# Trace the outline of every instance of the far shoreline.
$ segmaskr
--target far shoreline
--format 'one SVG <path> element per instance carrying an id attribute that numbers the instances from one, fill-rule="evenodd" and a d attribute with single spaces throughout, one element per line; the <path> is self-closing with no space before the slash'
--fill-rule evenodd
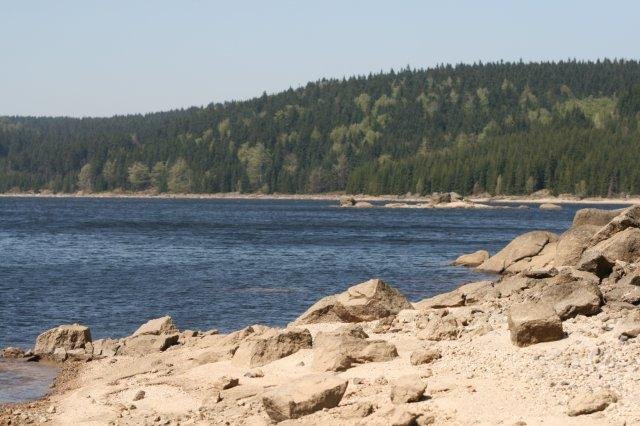
<path id="1" fill-rule="evenodd" d="M 157 194 L 146 192 L 133 192 L 129 193 L 119 192 L 84 193 L 80 192 L 74 193 L 47 193 L 26 192 L 22 193 L 0 193 L 0 198 L 80 198 L 121 199 L 162 199 L 213 200 L 279 200 L 338 201 L 340 197 L 349 196 L 358 201 L 379 202 L 423 203 L 430 201 L 430 196 L 396 195 L 379 195 L 332 193 L 297 194 L 282 194 L 276 193 L 270 194 L 252 193 L 248 194 L 235 192 L 202 194 L 196 193 L 163 193 Z M 592 197 L 581 198 L 575 197 L 560 197 L 548 196 L 540 197 L 518 196 L 474 197 L 467 197 L 468 200 L 477 203 L 504 204 L 573 204 L 596 205 L 627 205 L 640 204 L 640 195 L 624 198 L 620 197 L 614 198 Z"/>

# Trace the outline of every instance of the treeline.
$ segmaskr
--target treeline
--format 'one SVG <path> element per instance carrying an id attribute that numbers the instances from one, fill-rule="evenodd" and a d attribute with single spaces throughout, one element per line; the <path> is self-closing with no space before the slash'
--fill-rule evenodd
<path id="1" fill-rule="evenodd" d="M 78 119 L 66 118 L 0 117 L 0 191 L 42 191 L 65 192 L 136 191 L 213 193 L 217 192 L 312 193 L 332 191 L 377 194 L 419 194 L 453 190 L 461 193 L 524 194 L 542 189 L 585 196 L 640 193 L 640 62 L 625 60 L 591 62 L 497 63 L 437 67 L 425 70 L 408 69 L 339 80 L 321 80 L 302 87 L 241 102 L 230 102 L 153 114 Z"/>

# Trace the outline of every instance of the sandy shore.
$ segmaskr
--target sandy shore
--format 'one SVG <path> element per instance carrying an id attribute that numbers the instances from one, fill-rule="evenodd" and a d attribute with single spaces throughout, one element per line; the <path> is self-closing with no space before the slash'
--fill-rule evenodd
<path id="1" fill-rule="evenodd" d="M 145 192 L 132 193 L 110 192 L 97 193 L 0 193 L 0 197 L 65 198 L 121 198 L 144 199 L 210 199 L 215 200 L 220 199 L 243 200 L 303 200 L 336 201 L 345 193 L 294 194 L 246 194 L 234 192 L 228 193 L 198 194 L 156 194 Z M 503 203 L 526 204 L 541 204 L 545 203 L 560 204 L 620 205 L 640 204 L 640 196 L 636 196 L 621 198 L 603 198 L 599 197 L 585 198 L 538 197 L 516 196 L 482 197 L 476 197 L 470 196 L 469 200 L 476 203 Z M 430 196 L 394 195 L 375 195 L 357 194 L 352 196 L 358 201 L 381 202 L 426 203 L 430 201 Z"/>

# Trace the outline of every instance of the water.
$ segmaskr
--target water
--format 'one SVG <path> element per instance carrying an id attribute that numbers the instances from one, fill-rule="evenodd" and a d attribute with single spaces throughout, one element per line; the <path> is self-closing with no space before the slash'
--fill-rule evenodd
<path id="1" fill-rule="evenodd" d="M 377 276 L 394 285 L 414 301 L 449 290 L 465 282 L 484 278 L 470 269 L 448 266 L 459 254 L 484 249 L 494 253 L 516 236 L 531 229 L 566 230 L 578 206 L 566 206 L 562 211 L 541 211 L 537 209 L 453 210 L 339 209 L 330 201 L 173 200 L 152 199 L 0 198 L 0 346 L 32 347 L 38 333 L 63 323 L 78 322 L 90 326 L 94 338 L 126 336 L 148 319 L 169 314 L 181 329 L 217 329 L 228 331 L 255 323 L 281 326 L 296 318 L 320 297 L 342 291 L 350 285 Z M 52 370 L 30 364 L 5 363 L 0 364 L 0 403 L 32 398 L 42 394 L 51 380 Z"/>

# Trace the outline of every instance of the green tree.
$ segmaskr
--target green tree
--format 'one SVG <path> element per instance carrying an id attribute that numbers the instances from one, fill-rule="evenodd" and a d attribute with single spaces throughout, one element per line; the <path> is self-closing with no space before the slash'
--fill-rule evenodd
<path id="1" fill-rule="evenodd" d="M 188 193 L 191 189 L 191 171 L 185 159 L 179 158 L 170 169 L 168 179 L 168 188 L 171 193 Z"/>
<path id="2" fill-rule="evenodd" d="M 92 165 L 88 163 L 83 166 L 80 171 L 78 175 L 77 185 L 80 190 L 89 193 L 93 191 L 94 181 L 93 169 Z"/>
<path id="3" fill-rule="evenodd" d="M 134 162 L 128 169 L 128 179 L 131 186 L 134 190 L 143 190 L 148 188 L 150 180 L 150 175 L 148 166 L 140 162 Z"/>
<path id="4" fill-rule="evenodd" d="M 159 192 L 166 192 L 168 188 L 168 171 L 167 166 L 165 162 L 159 161 L 153 167 L 150 173 L 150 178 L 151 186 Z"/>

